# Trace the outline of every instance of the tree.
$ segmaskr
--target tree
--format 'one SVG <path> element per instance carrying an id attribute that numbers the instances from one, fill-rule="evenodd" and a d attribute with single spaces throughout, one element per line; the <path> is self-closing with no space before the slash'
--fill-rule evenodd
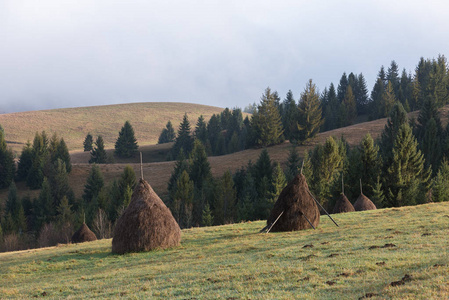
<path id="1" fill-rule="evenodd" d="M 434 202 L 438 202 L 449 201 L 449 165 L 448 160 L 444 159 L 435 177 L 432 181 L 432 199 Z"/>
<path id="2" fill-rule="evenodd" d="M 137 141 L 135 137 L 134 130 L 129 121 L 126 121 L 120 132 L 115 144 L 115 153 L 118 157 L 125 158 L 133 157 L 137 153 L 138 147 Z"/>
<path id="3" fill-rule="evenodd" d="M 218 210 L 215 215 L 218 218 L 222 220 L 222 224 L 226 224 L 231 223 L 235 220 L 236 212 L 235 199 L 236 201 L 236 191 L 234 187 L 234 183 L 230 172 L 228 169 L 224 174 L 221 180 L 221 186 L 222 190 L 221 197 L 222 197 L 221 201 L 223 204 L 223 208 L 220 213 Z"/>
<path id="4" fill-rule="evenodd" d="M 196 125 L 194 134 L 195 138 L 199 140 L 204 144 L 206 143 L 207 139 L 207 125 L 202 115 L 199 116 L 201 117 L 199 117 Z"/>
<path id="5" fill-rule="evenodd" d="M 92 150 L 91 153 L 91 157 L 89 161 L 89 163 L 103 164 L 107 162 L 107 154 L 104 147 L 104 143 L 103 139 L 101 135 L 99 135 L 96 140 L 95 145 Z"/>
<path id="6" fill-rule="evenodd" d="M 251 120 L 251 124 L 253 128 L 255 139 L 256 145 L 265 146 L 273 145 L 281 143 L 284 139 L 283 135 L 283 131 L 281 118 L 278 109 L 276 105 L 277 97 L 275 93 L 272 93 L 270 88 L 267 88 L 262 96 L 260 104 L 257 111 L 252 116 Z"/>
<path id="7" fill-rule="evenodd" d="M 297 140 L 302 141 L 306 141 L 312 138 L 319 132 L 320 128 L 323 123 L 322 116 L 322 110 L 320 106 L 319 96 L 315 86 L 310 79 L 304 91 L 301 95 L 298 106 L 298 119 L 297 124 L 298 134 L 294 135 Z"/>
<path id="8" fill-rule="evenodd" d="M 53 201 L 53 207 L 58 207 L 63 197 L 68 197 L 68 199 L 73 199 L 74 195 L 72 190 L 68 182 L 68 175 L 66 169 L 65 163 L 59 158 L 52 166 L 51 172 L 48 178 L 51 188 L 51 193 Z"/>
<path id="9" fill-rule="evenodd" d="M 84 201 L 84 203 L 89 203 L 91 202 L 93 198 L 97 197 L 104 186 L 104 180 L 103 175 L 98 165 L 94 164 L 92 166 L 84 188 L 84 192 L 82 197 Z"/>
<path id="10" fill-rule="evenodd" d="M 208 202 L 206 202 L 202 214 L 202 225 L 205 226 L 212 226 L 214 222 L 214 218 L 211 211 L 210 206 Z"/>
<path id="11" fill-rule="evenodd" d="M 287 160 L 287 175 L 286 177 L 287 181 L 291 181 L 295 176 L 299 174 L 300 170 L 299 169 L 300 162 L 300 158 L 296 147 L 294 146 L 289 150 L 289 154 Z"/>
<path id="12" fill-rule="evenodd" d="M 376 186 L 376 181 L 380 173 L 381 162 L 379 158 L 379 147 L 373 143 L 374 141 L 369 133 L 364 136 L 359 146 L 360 156 L 360 178 L 363 183 L 365 194 L 372 195 L 374 190 Z"/>
<path id="13" fill-rule="evenodd" d="M 93 137 L 89 132 L 86 136 L 84 141 L 83 144 L 84 148 L 84 152 L 87 152 L 92 150 L 93 144 Z"/>
<path id="14" fill-rule="evenodd" d="M 424 168 L 424 158 L 420 150 L 417 149 L 418 144 L 412 133 L 410 126 L 407 123 L 400 126 L 395 139 L 392 151 L 393 159 L 392 164 L 388 167 L 384 183 L 387 191 L 387 199 L 389 206 L 395 206 L 412 205 L 423 202 L 424 196 L 423 191 L 430 177 L 430 173 Z"/>
<path id="15" fill-rule="evenodd" d="M 0 129 L 0 189 L 8 187 L 11 183 L 15 175 L 15 169 L 14 156 L 11 150 L 7 148 L 7 145 L 5 140 L 4 131 Z"/>
<path id="16" fill-rule="evenodd" d="M 211 171 L 210 165 L 208 161 L 204 145 L 197 138 L 194 142 L 194 146 L 191 155 L 190 162 L 191 160 L 189 174 L 190 179 L 194 182 L 195 187 L 199 190 L 201 190 L 203 186 L 205 181 L 212 176 Z"/>
<path id="17" fill-rule="evenodd" d="M 67 173 L 70 173 L 72 169 L 72 167 L 70 155 L 66 144 L 63 138 L 61 138 L 56 150 L 55 162 L 57 159 L 61 159 L 65 164 L 65 168 L 66 166 Z"/>
<path id="18" fill-rule="evenodd" d="M 342 126 L 346 126 L 351 125 L 354 123 L 357 116 L 357 111 L 355 99 L 351 86 L 348 86 L 343 101 L 340 105 L 341 106 L 340 111 L 340 119 L 341 117 L 340 123 Z"/>
<path id="19" fill-rule="evenodd" d="M 285 138 L 290 140 L 293 139 L 293 133 L 297 130 L 296 126 L 297 120 L 297 115 L 298 111 L 296 103 L 291 90 L 289 90 L 282 104 L 282 115 L 281 113 L 284 132 Z"/>
<path id="20" fill-rule="evenodd" d="M 176 136 L 173 126 L 170 120 L 169 120 L 166 125 L 166 128 L 163 129 L 160 135 L 158 140 L 158 144 L 160 144 L 172 142 L 175 140 Z"/>
<path id="21" fill-rule="evenodd" d="M 397 100 L 396 100 L 393 87 L 393 84 L 389 81 L 386 88 L 385 92 L 382 95 L 380 103 L 380 117 L 387 117 L 390 113 L 390 112 Z"/>
<path id="22" fill-rule="evenodd" d="M 21 154 L 19 158 L 17 174 L 16 177 L 18 181 L 23 181 L 27 179 L 30 170 L 32 166 L 33 158 L 33 153 L 30 142 L 28 141 L 26 145 L 22 148 L 22 150 Z"/>
<path id="23" fill-rule="evenodd" d="M 344 72 L 340 80 L 339 84 L 337 88 L 337 96 L 339 103 L 342 103 L 344 99 L 347 89 L 347 88 L 349 85 L 348 79 L 346 73 Z"/>
<path id="24" fill-rule="evenodd" d="M 42 185 L 44 177 L 44 173 L 43 170 L 45 158 L 47 154 L 48 139 L 44 131 L 40 134 L 36 132 L 33 142 L 32 151 L 32 164 L 27 177 L 27 186 L 33 189 L 40 189 Z"/>
<path id="25" fill-rule="evenodd" d="M 284 173 L 280 165 L 280 163 L 276 163 L 275 167 L 274 167 L 271 185 L 272 185 L 272 191 L 270 194 L 270 203 L 271 209 L 274 204 L 277 200 L 280 194 L 284 188 L 287 184 L 287 181 Z"/>
<path id="26" fill-rule="evenodd" d="M 324 120 L 324 129 L 325 131 L 334 129 L 338 127 L 339 123 L 338 116 L 337 112 L 339 108 L 339 104 L 336 92 L 333 83 L 331 83 L 328 91 L 323 97 L 322 104 L 323 102 Z"/>
<path id="27" fill-rule="evenodd" d="M 192 180 L 190 180 L 188 173 L 184 170 L 181 175 L 178 179 L 176 185 L 176 192 L 174 196 L 174 206 L 173 204 L 175 218 L 178 217 L 177 221 L 183 228 L 187 228 L 191 227 L 192 223 L 192 218 L 194 195 L 194 184 Z"/>
<path id="28" fill-rule="evenodd" d="M 356 103 L 356 109 L 359 115 L 360 114 L 366 114 L 367 112 L 368 98 L 368 91 L 366 81 L 362 73 L 360 73 L 356 78 L 355 86 L 353 87 L 353 91 Z"/>
<path id="29" fill-rule="evenodd" d="M 184 152 L 184 153 L 189 155 L 193 147 L 193 139 L 191 136 L 191 130 L 190 123 L 188 119 L 187 113 L 186 112 L 181 123 L 180 124 L 175 142 L 171 150 L 171 155 L 173 159 L 177 159 L 178 156 L 181 150 L 182 148 Z"/>

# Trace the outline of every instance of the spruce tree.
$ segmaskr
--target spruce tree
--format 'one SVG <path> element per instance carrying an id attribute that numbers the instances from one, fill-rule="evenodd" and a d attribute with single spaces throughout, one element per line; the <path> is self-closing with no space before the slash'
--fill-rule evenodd
<path id="1" fill-rule="evenodd" d="M 286 139 L 291 140 L 293 139 L 293 133 L 298 130 L 296 129 L 297 115 L 298 111 L 296 103 L 291 90 L 289 90 L 282 104 L 282 116 L 281 114 L 284 131 L 284 135 Z"/>
<path id="2" fill-rule="evenodd" d="M 208 140 L 210 144 L 212 154 L 216 155 L 220 149 L 219 150 L 217 146 L 218 144 L 218 139 L 220 135 L 221 137 L 220 117 L 219 116 L 214 114 L 215 115 L 212 115 L 207 125 L 207 130 Z"/>
<path id="3" fill-rule="evenodd" d="M 51 193 L 53 201 L 53 207 L 58 207 L 63 197 L 68 197 L 68 199 L 73 199 L 74 197 L 73 191 L 69 185 L 68 179 L 68 175 L 65 164 L 60 158 L 54 164 L 50 175 L 48 178 L 51 188 Z"/>
<path id="4" fill-rule="evenodd" d="M 289 151 L 289 154 L 287 160 L 287 165 L 286 178 L 289 183 L 295 176 L 299 174 L 300 170 L 300 159 L 299 154 L 296 147 L 293 146 Z"/>
<path id="5" fill-rule="evenodd" d="M 443 202 L 449 201 L 449 164 L 448 160 L 444 159 L 442 162 L 440 167 L 436 175 L 432 181 L 432 201 L 437 202 Z"/>
<path id="6" fill-rule="evenodd" d="M 93 144 L 93 137 L 89 132 L 86 136 L 84 141 L 83 144 L 84 148 L 84 152 L 87 152 L 92 150 Z"/>
<path id="7" fill-rule="evenodd" d="M 171 150 L 171 155 L 173 159 L 177 159 L 178 156 L 181 150 L 182 148 L 184 152 L 184 153 L 188 155 L 189 155 L 193 147 L 193 139 L 191 135 L 191 130 L 190 123 L 188 119 L 187 113 L 185 113 L 185 114 L 181 123 L 180 123 L 176 139 L 172 149 Z"/>
<path id="8" fill-rule="evenodd" d="M 134 130 L 129 121 L 126 121 L 120 132 L 115 144 L 115 153 L 118 157 L 125 158 L 133 157 L 137 153 L 138 147 L 137 141 L 135 137 Z"/>
<path id="9" fill-rule="evenodd" d="M 276 163 L 276 164 L 273 171 L 272 181 L 271 186 L 272 184 L 272 190 L 270 194 L 270 206 L 271 206 L 270 210 L 274 205 L 283 189 L 287 185 L 287 181 L 284 172 L 281 167 L 280 163 Z"/>
<path id="10" fill-rule="evenodd" d="M 188 173 L 184 170 L 181 174 L 176 183 L 176 192 L 174 196 L 174 205 L 172 206 L 174 213 L 175 218 L 178 217 L 177 221 L 179 225 L 183 228 L 188 228 L 192 226 L 193 209 L 194 193 L 194 184 L 192 180 L 190 180 Z"/>
<path id="11" fill-rule="evenodd" d="M 194 133 L 195 138 L 199 140 L 204 144 L 206 143 L 207 139 L 207 125 L 202 115 L 200 115 L 196 124 L 195 130 Z"/>
<path id="12" fill-rule="evenodd" d="M 191 154 L 190 163 L 189 175 L 190 179 L 194 182 L 195 187 L 199 190 L 201 190 L 203 186 L 205 181 L 212 176 L 211 171 L 210 165 L 207 158 L 204 145 L 197 138 L 194 142 L 194 146 Z"/>
<path id="13" fill-rule="evenodd" d="M 103 175 L 98 165 L 94 164 L 92 166 L 84 188 L 84 192 L 82 196 L 84 203 L 88 203 L 91 202 L 94 197 L 97 197 L 104 186 L 104 180 Z"/>
<path id="14" fill-rule="evenodd" d="M 17 175 L 16 177 L 18 181 L 23 181 L 27 179 L 30 170 L 32 166 L 33 158 L 33 154 L 30 142 L 28 140 L 27 144 L 22 148 L 21 156 L 20 154 L 18 165 Z"/>
<path id="15" fill-rule="evenodd" d="M 207 200 L 202 213 L 202 226 L 212 226 L 214 222 L 214 218 L 208 202 L 207 203 Z"/>
<path id="16" fill-rule="evenodd" d="M 412 133 L 410 126 L 407 123 L 400 126 L 395 139 L 392 151 L 393 158 L 392 163 L 388 168 L 384 182 L 385 187 L 388 192 L 386 196 L 387 200 L 389 206 L 395 206 L 412 205 L 423 202 L 424 194 L 423 192 L 429 180 L 430 174 L 424 167 L 424 158 L 420 150 L 418 150 L 418 144 Z"/>
<path id="17" fill-rule="evenodd" d="M 324 129 L 325 131 L 334 129 L 338 127 L 339 125 L 338 114 L 335 112 L 337 112 L 339 108 L 339 104 L 336 92 L 333 83 L 331 83 L 327 94 L 325 99 L 324 100 L 326 104 L 324 110 Z"/>
<path id="18" fill-rule="evenodd" d="M 349 84 L 347 76 L 345 72 L 344 72 L 340 80 L 339 84 L 337 88 L 337 96 L 339 103 L 342 103 L 344 99 L 347 89 L 347 88 Z"/>
<path id="19" fill-rule="evenodd" d="M 300 141 L 307 141 L 315 136 L 319 132 L 320 128 L 323 123 L 322 116 L 322 110 L 320 106 L 320 102 L 319 97 L 315 84 L 313 84 L 311 79 L 310 79 L 304 91 L 301 95 L 298 106 L 298 118 L 297 122 L 298 134 L 294 136 Z"/>
<path id="20" fill-rule="evenodd" d="M 380 117 L 387 117 L 392 109 L 397 100 L 396 100 L 393 87 L 393 84 L 389 81 L 386 87 L 385 91 L 382 95 L 380 103 Z"/>
<path id="21" fill-rule="evenodd" d="M 216 210 L 215 217 L 221 220 L 221 224 L 226 224 L 233 223 L 236 217 L 236 191 L 234 187 L 234 183 L 230 172 L 228 169 L 223 175 L 221 179 L 221 199 L 220 200 L 222 208 L 220 212 Z"/>
<path id="22" fill-rule="evenodd" d="M 351 86 L 348 86 L 345 96 L 341 105 L 343 105 L 344 109 L 343 108 L 344 114 L 342 117 L 344 117 L 344 118 L 340 123 L 344 126 L 352 125 L 354 123 L 357 116 L 357 109 L 354 95 Z"/>
<path id="23" fill-rule="evenodd" d="M 356 109 L 358 114 L 367 114 L 368 96 L 368 91 L 366 81 L 362 73 L 360 73 L 356 78 L 355 86 L 353 87 L 353 91 L 356 103 Z"/>
<path id="24" fill-rule="evenodd" d="M 0 129 L 0 189 L 7 188 L 11 183 L 14 178 L 15 174 L 15 169 L 14 156 L 11 150 L 8 148 L 5 140 L 4 131 Z"/>
<path id="25" fill-rule="evenodd" d="M 185 157 L 185 156 L 183 151 L 182 148 L 178 156 L 178 160 L 176 161 L 175 165 L 168 182 L 168 186 L 167 188 L 170 195 L 173 201 L 173 199 L 174 195 L 176 191 L 176 184 L 179 178 L 183 171 L 188 171 L 189 167 L 189 164 Z"/>
<path id="26" fill-rule="evenodd" d="M 92 150 L 91 153 L 91 157 L 88 163 L 92 163 L 103 164 L 107 162 L 107 154 L 104 145 L 103 136 L 99 135 L 96 140 L 95 145 Z"/>
<path id="27" fill-rule="evenodd" d="M 163 129 L 160 135 L 158 140 L 158 144 L 160 144 L 172 142 L 175 140 L 176 136 L 173 126 L 170 120 L 169 120 L 166 125 L 166 128 Z"/>
<path id="28" fill-rule="evenodd" d="M 56 160 L 59 159 L 60 159 L 64 162 L 66 167 L 67 173 L 70 173 L 72 169 L 72 167 L 70 155 L 66 144 L 63 138 L 61 138 L 57 147 L 56 152 Z"/>
<path id="29" fill-rule="evenodd" d="M 256 112 L 252 115 L 251 122 L 255 136 L 255 141 L 256 145 L 266 146 L 278 144 L 284 140 L 282 122 L 280 114 L 276 103 L 278 99 L 276 93 L 272 93 L 270 88 L 267 88 L 261 98 L 261 101 Z"/>

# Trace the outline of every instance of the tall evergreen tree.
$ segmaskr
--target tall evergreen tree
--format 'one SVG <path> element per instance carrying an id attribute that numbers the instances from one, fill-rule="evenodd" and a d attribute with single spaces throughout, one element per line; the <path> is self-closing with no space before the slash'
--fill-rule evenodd
<path id="1" fill-rule="evenodd" d="M 194 184 L 192 180 L 190 180 L 188 173 L 184 170 L 181 174 L 176 183 L 176 192 L 174 196 L 174 202 L 172 207 L 174 212 L 175 220 L 177 217 L 178 224 L 183 228 L 188 228 L 192 226 L 193 205 L 194 197 Z"/>
<path id="2" fill-rule="evenodd" d="M 158 140 L 158 144 L 160 144 L 172 142 L 175 140 L 176 136 L 173 126 L 170 120 L 169 120 L 166 125 L 166 128 L 163 129 L 160 135 Z"/>
<path id="3" fill-rule="evenodd" d="M 72 190 L 68 182 L 68 175 L 65 164 L 60 158 L 53 164 L 51 172 L 48 178 L 51 188 L 51 193 L 53 201 L 53 206 L 54 208 L 58 207 L 61 201 L 64 196 L 69 199 L 73 199 L 74 195 Z"/>
<path id="4" fill-rule="evenodd" d="M 347 88 L 349 84 L 347 76 L 345 72 L 344 72 L 340 80 L 339 84 L 337 88 L 337 96 L 339 103 L 343 102 L 347 89 Z"/>
<path id="5" fill-rule="evenodd" d="M 297 118 L 297 114 L 298 112 L 296 103 L 291 90 L 289 90 L 282 104 L 282 120 L 284 131 L 285 138 L 290 140 L 293 139 L 293 133 L 297 130 L 296 126 Z"/>
<path id="6" fill-rule="evenodd" d="M 91 157 L 88 163 L 92 163 L 103 164 L 107 162 L 107 154 L 104 145 L 103 136 L 99 135 L 96 140 L 95 145 L 92 150 L 91 153 Z"/>
<path id="7" fill-rule="evenodd" d="M 84 188 L 84 192 L 82 196 L 83 199 L 85 203 L 88 203 L 92 201 L 92 199 L 99 196 L 100 192 L 104 186 L 104 178 L 102 173 L 98 165 L 94 164 L 92 166 L 85 185 Z"/>
<path id="8" fill-rule="evenodd" d="M 297 120 L 298 134 L 294 136 L 301 141 L 306 141 L 312 138 L 319 132 L 320 128 L 323 123 L 322 116 L 322 110 L 320 106 L 319 96 L 315 86 L 310 79 L 304 91 L 301 95 L 298 107 L 298 122 Z"/>
<path id="9" fill-rule="evenodd" d="M 285 186 L 287 185 L 287 181 L 284 172 L 281 167 L 279 163 L 276 163 L 275 167 L 274 167 L 271 185 L 272 185 L 272 190 L 270 194 L 270 210 L 271 210 Z"/>
<path id="10" fill-rule="evenodd" d="M 198 140 L 194 140 L 194 146 L 192 151 L 190 161 L 191 159 L 189 174 L 190 179 L 194 182 L 195 187 L 199 190 L 201 190 L 206 180 L 212 177 L 210 165 L 207 158 L 204 145 Z"/>
<path id="11" fill-rule="evenodd" d="M 15 169 L 14 156 L 11 150 L 8 148 L 5 140 L 4 131 L 0 129 L 0 189 L 8 187 L 11 183 L 14 178 L 15 174 Z"/>
<path id="12" fill-rule="evenodd" d="M 448 160 L 444 159 L 437 173 L 437 174 L 432 181 L 432 200 L 435 202 L 445 202 L 449 201 L 449 165 Z"/>
<path id="13" fill-rule="evenodd" d="M 202 225 L 207 227 L 208 226 L 212 226 L 214 222 L 214 219 L 210 206 L 208 202 L 206 202 L 202 214 Z"/>
<path id="14" fill-rule="evenodd" d="M 37 189 L 41 188 L 43 182 L 44 176 L 43 170 L 44 166 L 45 158 L 47 154 L 48 139 L 44 131 L 40 134 L 36 132 L 33 142 L 32 151 L 32 164 L 27 177 L 27 186 L 33 189 Z"/>
<path id="15" fill-rule="evenodd" d="M 87 152 L 92 150 L 93 144 L 93 137 L 90 133 L 90 131 L 86 136 L 84 141 L 83 144 L 84 148 L 84 152 Z"/>
<path id="16" fill-rule="evenodd" d="M 32 166 L 33 158 L 33 153 L 30 142 L 28 141 L 26 145 L 22 148 L 22 150 L 21 154 L 19 158 L 18 168 L 16 177 L 18 181 L 22 181 L 26 180 L 30 170 Z"/>
<path id="17" fill-rule="evenodd" d="M 115 154 L 120 157 L 124 158 L 128 158 L 133 156 L 137 153 L 138 147 L 137 141 L 135 137 L 134 130 L 129 121 L 126 121 L 120 132 L 115 144 Z"/>
<path id="18" fill-rule="evenodd" d="M 340 122 L 341 125 L 344 126 L 352 125 L 354 123 L 357 116 L 357 110 L 355 98 L 351 86 L 348 86 L 343 101 L 340 105 L 342 106 L 341 112 L 342 112 L 340 117 L 343 119 Z"/>
<path id="19" fill-rule="evenodd" d="M 267 88 L 262 96 L 260 104 L 257 111 L 252 115 L 251 122 L 255 135 L 255 139 L 256 145 L 266 146 L 273 145 L 281 143 L 284 139 L 283 132 L 282 123 L 278 108 L 276 104 L 278 99 L 275 93 L 272 93 L 270 88 Z"/>
<path id="20" fill-rule="evenodd" d="M 185 113 L 185 114 L 181 123 L 180 123 L 175 143 L 171 151 L 171 155 L 173 159 L 177 159 L 178 156 L 182 148 L 185 154 L 189 155 L 193 147 L 193 139 L 191 135 L 191 130 L 190 123 L 188 119 L 187 113 Z"/>
<path id="21" fill-rule="evenodd" d="M 356 109 L 359 115 L 360 114 L 366 114 L 367 112 L 368 98 L 368 90 L 367 86 L 366 81 L 362 73 L 360 73 L 356 78 L 355 85 L 353 88 L 353 93 L 355 98 L 356 104 Z"/>
<path id="22" fill-rule="evenodd" d="M 296 147 L 293 146 L 289 151 L 289 154 L 287 159 L 287 163 L 286 180 L 289 182 L 297 175 L 300 173 L 300 159 L 299 154 Z"/>
<path id="23" fill-rule="evenodd" d="M 207 139 L 207 125 L 202 115 L 199 116 L 201 117 L 199 117 L 196 125 L 194 134 L 195 138 L 199 140 L 204 144 L 206 143 Z"/>
<path id="24" fill-rule="evenodd" d="M 337 128 L 339 124 L 338 116 L 337 112 L 339 108 L 339 104 L 336 92 L 333 83 L 331 83 L 328 92 L 326 96 L 325 102 L 326 104 L 324 110 L 324 129 L 325 131 L 330 130 Z"/>

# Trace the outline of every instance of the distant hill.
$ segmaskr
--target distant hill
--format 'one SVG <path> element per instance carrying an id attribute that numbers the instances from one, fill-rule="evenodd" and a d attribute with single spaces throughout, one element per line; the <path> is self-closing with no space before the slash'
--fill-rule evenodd
<path id="1" fill-rule="evenodd" d="M 0 123 L 5 130 L 7 143 L 14 151 L 19 153 L 28 140 L 32 142 L 36 132 L 46 131 L 50 137 L 55 132 L 65 140 L 69 150 L 83 150 L 83 140 L 89 131 L 96 140 L 96 135 L 102 135 L 104 139 L 106 148 L 113 148 L 119 132 L 125 121 L 129 120 L 134 129 L 137 140 L 140 145 L 156 144 L 161 131 L 165 126 L 168 120 L 171 120 L 176 130 L 185 112 L 187 113 L 192 127 L 196 124 L 197 118 L 202 114 L 207 121 L 214 114 L 222 112 L 224 108 L 196 104 L 163 102 L 148 102 L 144 103 L 136 103 L 86 107 L 59 109 L 0 114 Z"/>

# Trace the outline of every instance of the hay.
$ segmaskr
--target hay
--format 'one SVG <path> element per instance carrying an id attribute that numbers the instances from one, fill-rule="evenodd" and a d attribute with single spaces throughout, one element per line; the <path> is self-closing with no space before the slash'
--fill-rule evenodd
<path id="1" fill-rule="evenodd" d="M 145 180 L 141 179 L 134 191 L 129 205 L 118 220 L 114 231 L 112 243 L 112 253 L 121 254 L 131 252 L 149 251 L 155 249 L 162 249 L 180 245 L 181 235 L 180 227 L 173 216 L 171 212 L 151 187 Z"/>
<path id="2" fill-rule="evenodd" d="M 79 229 L 73 234 L 72 239 L 71 238 L 72 243 L 80 243 L 97 240 L 97 238 L 95 234 L 91 231 L 85 223 L 83 223 Z"/>
<path id="3" fill-rule="evenodd" d="M 351 212 L 355 211 L 354 207 L 353 206 L 345 195 L 342 193 L 340 198 L 337 201 L 334 207 L 333 213 L 340 213 Z"/>
<path id="4" fill-rule="evenodd" d="M 373 210 L 377 209 L 374 203 L 367 197 L 364 194 L 360 194 L 360 195 L 356 201 L 353 206 L 356 212 L 357 211 Z"/>
<path id="5" fill-rule="evenodd" d="M 271 231 L 294 231 L 312 228 L 303 215 L 311 222 L 314 227 L 317 227 L 319 223 L 320 215 L 317 205 L 309 192 L 309 188 L 304 175 L 301 174 L 296 176 L 282 191 L 277 200 L 267 220 L 267 225 L 270 226 L 278 217 L 283 212 L 284 212 L 271 229 Z"/>

